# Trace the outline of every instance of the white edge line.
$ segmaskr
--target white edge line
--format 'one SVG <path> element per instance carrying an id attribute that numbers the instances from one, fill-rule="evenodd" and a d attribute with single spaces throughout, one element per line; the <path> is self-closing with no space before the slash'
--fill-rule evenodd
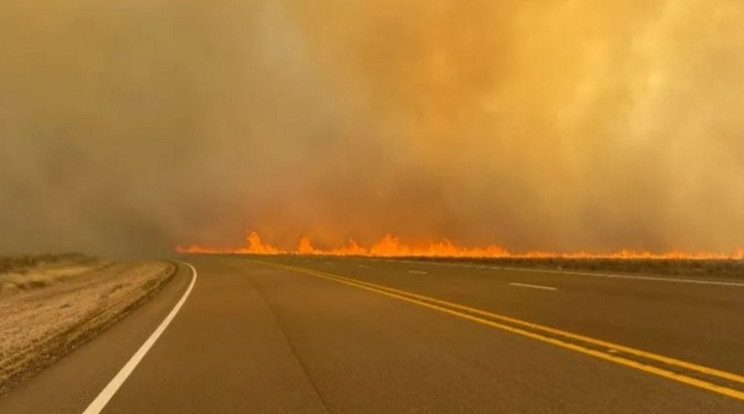
<path id="1" fill-rule="evenodd" d="M 579 272 L 542 269 L 532 269 L 494 266 L 490 269 L 497 270 L 517 271 L 526 272 L 534 272 L 560 274 L 578 275 L 583 276 L 607 278 L 625 279 L 636 280 L 655 281 L 675 283 L 682 283 L 706 285 L 726 286 L 737 287 L 744 287 L 744 283 L 689 279 L 670 278 L 665 277 L 643 276 L 624 275 L 599 273 Z"/>
<path id="2" fill-rule="evenodd" d="M 179 301 L 167 316 L 150 336 L 107 385 L 85 410 L 82 414 L 96 414 L 100 413 L 148 352 L 159 338 L 175 317 L 189 296 L 195 284 L 197 277 L 197 272 L 193 265 L 186 262 L 178 261 L 190 268 L 192 272 L 192 279 L 188 288 Z"/>
<path id="3" fill-rule="evenodd" d="M 429 272 L 417 270 L 408 270 L 409 273 L 414 274 L 427 275 L 428 273 Z"/>
<path id="4" fill-rule="evenodd" d="M 719 281 L 694 279 L 684 279 L 668 277 L 640 276 L 602 273 L 556 270 L 534 268 L 524 268 L 501 266 L 488 266 L 487 268 L 494 270 L 509 271 L 514 271 L 532 273 L 541 273 L 562 274 L 586 276 L 593 277 L 608 278 L 663 282 L 674 283 L 683 283 L 703 285 L 724 286 L 744 288 L 744 283 L 738 282 Z M 463 267 L 463 264 L 428 261 L 423 261 L 428 264 L 444 266 L 459 267 Z M 412 263 L 422 263 L 422 261 L 401 260 L 401 262 Z"/>
<path id="5" fill-rule="evenodd" d="M 536 289 L 554 291 L 558 290 L 557 288 L 553 287 L 536 285 L 519 283 L 514 282 L 510 282 L 509 285 L 520 287 Z"/>

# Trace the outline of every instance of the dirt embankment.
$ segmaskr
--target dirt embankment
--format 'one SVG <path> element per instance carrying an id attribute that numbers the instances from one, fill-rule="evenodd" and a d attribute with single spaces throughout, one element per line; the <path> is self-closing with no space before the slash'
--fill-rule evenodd
<path id="1" fill-rule="evenodd" d="M 150 262 L 121 263 L 92 259 L 77 255 L 0 258 L 0 358 L 0 394 L 6 392 L 22 380 L 48 366 L 123 317 L 130 311 L 162 288 L 173 276 L 176 267 L 172 263 L 156 261 Z"/>

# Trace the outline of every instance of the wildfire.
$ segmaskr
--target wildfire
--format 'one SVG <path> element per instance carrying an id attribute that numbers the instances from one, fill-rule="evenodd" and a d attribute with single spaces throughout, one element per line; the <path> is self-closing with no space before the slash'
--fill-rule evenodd
<path id="1" fill-rule="evenodd" d="M 369 248 L 361 246 L 351 238 L 345 246 L 328 249 L 321 249 L 314 247 L 309 237 L 301 237 L 295 250 L 284 250 L 265 243 L 257 232 L 252 231 L 247 234 L 246 246 L 234 248 L 223 248 L 197 245 L 177 246 L 175 250 L 179 253 L 226 254 L 287 255 L 349 256 L 374 257 L 428 257 L 451 258 L 555 258 L 578 259 L 682 259 L 705 260 L 744 260 L 744 247 L 730 254 L 703 252 L 692 252 L 673 251 L 662 253 L 655 253 L 643 251 L 625 250 L 609 253 L 573 252 L 568 253 L 537 251 L 521 253 L 513 253 L 497 245 L 491 245 L 483 247 L 465 247 L 456 245 L 447 239 L 425 245 L 413 246 L 402 243 L 398 237 L 388 234 Z"/>

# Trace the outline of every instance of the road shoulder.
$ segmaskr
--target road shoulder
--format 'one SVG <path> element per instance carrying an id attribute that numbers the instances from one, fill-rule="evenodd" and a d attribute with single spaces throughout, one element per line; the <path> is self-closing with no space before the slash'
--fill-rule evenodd
<path id="1" fill-rule="evenodd" d="M 20 385 L 8 394 L 0 397 L 0 412 L 11 412 L 16 414 L 50 412 L 82 412 L 141 345 L 168 314 L 187 288 L 191 278 L 191 270 L 179 263 L 176 275 L 157 295 L 140 306 L 119 322 L 62 359 L 52 366 Z"/>

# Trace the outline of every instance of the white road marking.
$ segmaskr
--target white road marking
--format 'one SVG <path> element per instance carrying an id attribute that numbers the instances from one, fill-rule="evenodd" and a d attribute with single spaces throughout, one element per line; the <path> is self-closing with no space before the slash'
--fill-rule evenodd
<path id="1" fill-rule="evenodd" d="M 414 274 L 427 275 L 428 273 L 429 272 L 417 270 L 408 270 L 408 272 Z"/>
<path id="2" fill-rule="evenodd" d="M 694 279 L 666 277 L 644 276 L 600 273 L 545 269 L 498 266 L 489 266 L 484 268 L 503 271 L 512 271 L 532 273 L 540 273 L 563 274 L 596 277 L 634 280 L 658 282 L 679 283 L 683 283 L 703 285 L 723 286 L 744 288 L 744 283 L 740 282 L 736 282 Z M 463 267 L 463 265 L 458 263 L 447 263 L 430 261 L 425 263 L 429 265 L 456 267 Z M 421 261 L 414 262 L 409 260 L 400 260 L 400 262 L 409 263 L 421 263 Z"/>
<path id="3" fill-rule="evenodd" d="M 544 286 L 528 284 L 518 283 L 514 282 L 510 282 L 509 285 L 519 287 L 529 288 L 536 289 L 554 291 L 558 290 L 557 288 L 548 286 Z"/>
<path id="4" fill-rule="evenodd" d="M 358 265 L 357 266 L 357 267 L 364 268 L 369 268 L 369 266 L 361 264 L 360 264 Z"/>
<path id="5" fill-rule="evenodd" d="M 193 289 L 197 278 L 197 270 L 190 264 L 185 262 L 181 262 L 190 268 L 193 274 L 191 282 L 186 291 L 178 302 L 167 316 L 150 336 L 93 401 L 82 414 L 99 414 L 131 374 L 162 334 L 175 317 L 182 307 Z"/>
<path id="6" fill-rule="evenodd" d="M 706 285 L 726 286 L 735 287 L 744 287 L 744 283 L 718 281 L 691 279 L 686 279 L 646 276 L 623 275 L 613 274 L 567 271 L 540 269 L 534 269 L 507 267 L 502 267 L 494 266 L 490 269 L 497 270 L 501 270 L 527 272 L 534 272 L 560 274 L 567 274 L 594 277 L 624 279 L 650 281 L 657 281 L 675 283 L 682 283 Z"/>
<path id="7" fill-rule="evenodd" d="M 665 277 L 644 276 L 613 274 L 558 270 L 541 269 L 537 268 L 527 268 L 496 266 L 484 266 L 483 268 L 495 270 L 524 272 L 533 273 L 542 273 L 563 274 L 606 278 L 623 279 L 655 282 L 682 283 L 702 285 L 723 286 L 744 288 L 744 282 L 735 282 L 708 280 Z M 447 263 L 431 261 L 426 261 L 424 264 L 438 266 L 463 267 L 465 266 L 459 263 Z M 413 260 L 398 259 L 398 262 L 416 264 L 421 264 L 422 260 L 411 261 Z M 389 263 L 393 260 L 387 260 Z"/>

